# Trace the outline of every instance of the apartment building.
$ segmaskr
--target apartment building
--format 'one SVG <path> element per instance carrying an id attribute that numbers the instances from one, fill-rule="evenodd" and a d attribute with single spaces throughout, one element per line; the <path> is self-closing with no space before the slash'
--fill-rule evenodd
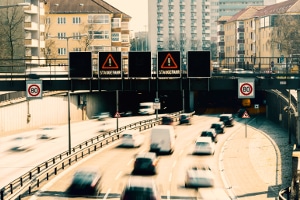
<path id="1" fill-rule="evenodd" d="M 272 66 L 281 66 L 284 62 L 283 57 L 289 57 L 291 52 L 283 49 L 279 41 L 274 42 L 274 34 L 273 30 L 277 26 L 276 21 L 279 16 L 288 16 L 286 15 L 295 16 L 300 15 L 300 1 L 296 0 L 290 0 L 275 4 L 266 6 L 250 6 L 242 10 L 231 17 L 221 17 L 218 21 L 218 49 L 220 62 L 226 67 L 232 68 L 236 68 L 240 67 L 245 68 L 249 67 L 252 68 L 257 68 L 267 70 L 271 67 L 271 63 L 273 62 Z"/>
<path id="2" fill-rule="evenodd" d="M 93 69 L 97 68 L 98 64 L 98 52 L 105 51 L 113 51 L 122 52 L 123 65 L 127 65 L 128 56 L 128 52 L 130 48 L 129 30 L 130 16 L 126 14 L 102 0 L 47 0 L 45 7 L 45 56 L 50 59 L 55 59 L 55 64 L 60 66 L 63 65 L 67 65 L 68 52 L 88 51 L 92 52 L 93 58 Z"/>
<path id="3" fill-rule="evenodd" d="M 180 50 L 184 56 L 188 50 L 211 50 L 211 45 L 218 42 L 218 34 L 217 23 L 219 18 L 223 16 L 232 16 L 244 8 L 250 5 L 264 5 L 275 3 L 276 0 L 252 0 L 248 1 L 240 0 L 148 0 L 149 18 L 149 37 L 151 52 L 155 54 L 157 51 L 164 50 L 174 50 L 172 49 Z"/>

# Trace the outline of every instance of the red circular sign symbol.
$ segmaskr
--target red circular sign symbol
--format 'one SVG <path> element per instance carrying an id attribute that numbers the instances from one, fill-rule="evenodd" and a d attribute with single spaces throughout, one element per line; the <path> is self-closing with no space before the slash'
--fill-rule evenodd
<path id="1" fill-rule="evenodd" d="M 40 93 L 40 86 L 35 84 L 33 84 L 29 86 L 28 89 L 28 94 L 31 96 L 38 96 Z"/>
<path id="2" fill-rule="evenodd" d="M 245 83 L 240 86 L 240 91 L 243 95 L 247 96 L 251 94 L 253 90 L 252 85 L 248 83 Z"/>

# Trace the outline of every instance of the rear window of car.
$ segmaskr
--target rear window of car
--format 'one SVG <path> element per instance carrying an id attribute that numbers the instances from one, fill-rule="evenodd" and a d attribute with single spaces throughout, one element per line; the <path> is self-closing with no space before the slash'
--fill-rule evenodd
<path id="1" fill-rule="evenodd" d="M 131 139 L 132 137 L 132 135 L 130 134 L 123 134 L 122 137 L 125 138 Z"/>
<path id="2" fill-rule="evenodd" d="M 130 187 L 132 188 L 127 188 L 124 195 L 124 199 L 133 200 L 151 200 L 154 195 L 154 194 L 151 188 L 135 187 Z"/>
<path id="3" fill-rule="evenodd" d="M 207 146 L 210 145 L 206 142 L 198 142 L 197 141 L 196 146 Z"/>

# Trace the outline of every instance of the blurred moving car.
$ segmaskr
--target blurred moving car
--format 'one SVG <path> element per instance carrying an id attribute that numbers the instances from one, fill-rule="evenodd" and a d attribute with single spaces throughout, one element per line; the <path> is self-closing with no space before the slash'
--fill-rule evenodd
<path id="1" fill-rule="evenodd" d="M 14 140 L 13 144 L 10 149 L 10 150 L 15 151 L 27 151 L 32 149 L 36 141 L 36 140 L 33 136 L 33 138 L 29 136 L 21 136 L 14 138 Z"/>
<path id="2" fill-rule="evenodd" d="M 233 126 L 234 124 L 234 119 L 232 114 L 221 114 L 219 117 L 219 121 L 223 121 L 225 125 L 225 126 L 230 127 L 228 126 Z"/>
<path id="3" fill-rule="evenodd" d="M 174 120 L 173 119 L 171 116 L 162 116 L 161 124 L 164 125 L 173 125 Z"/>
<path id="4" fill-rule="evenodd" d="M 97 113 L 91 117 L 93 118 L 91 119 L 105 120 L 108 118 L 112 117 L 111 116 L 109 112 L 99 112 L 101 113 Z"/>
<path id="5" fill-rule="evenodd" d="M 217 134 L 221 133 L 225 133 L 225 125 L 223 121 L 218 121 L 220 122 L 216 122 L 212 123 L 210 128 L 214 128 Z"/>
<path id="6" fill-rule="evenodd" d="M 157 125 L 151 129 L 150 142 L 150 152 L 154 152 L 159 154 L 163 154 L 168 153 L 166 154 L 171 154 L 174 152 L 176 139 L 177 136 L 175 131 L 173 125 Z"/>
<path id="7" fill-rule="evenodd" d="M 200 136 L 203 137 L 210 137 L 212 141 L 216 143 L 218 141 L 217 136 L 216 130 L 214 128 L 210 128 L 210 129 L 205 130 L 201 132 Z"/>
<path id="8" fill-rule="evenodd" d="M 157 187 L 157 186 L 152 178 L 148 177 L 136 177 L 134 176 L 129 178 L 129 180 L 121 194 L 120 199 L 121 200 L 161 200 L 161 196 Z"/>
<path id="9" fill-rule="evenodd" d="M 198 137 L 195 143 L 194 150 L 193 149 L 193 154 L 208 154 L 213 155 L 215 151 L 215 143 L 208 137 Z"/>
<path id="10" fill-rule="evenodd" d="M 108 132 L 113 130 L 115 126 L 114 125 L 112 122 L 106 122 L 108 121 L 104 122 L 100 124 L 100 128 L 99 132 Z"/>
<path id="11" fill-rule="evenodd" d="M 139 130 L 135 130 L 133 129 L 131 130 L 126 130 L 121 133 L 121 138 L 122 138 L 121 142 L 122 146 L 137 147 L 139 147 L 144 143 L 145 137 L 143 134 L 141 134 Z"/>
<path id="12" fill-rule="evenodd" d="M 179 124 L 191 124 L 191 114 L 185 113 L 181 114 L 180 113 L 179 120 Z"/>
<path id="13" fill-rule="evenodd" d="M 185 182 L 185 187 L 213 187 L 214 185 L 215 179 L 214 175 L 209 166 L 204 166 L 206 165 L 198 167 L 197 166 L 189 168 L 186 173 Z"/>
<path id="14" fill-rule="evenodd" d="M 90 194 L 94 195 L 101 191 L 101 181 L 102 175 L 97 168 L 82 168 L 77 171 L 76 171 L 74 175 L 70 186 L 68 190 L 70 194 Z"/>
<path id="15" fill-rule="evenodd" d="M 151 152 L 141 152 L 143 153 L 138 153 L 135 158 L 133 173 L 134 174 L 156 174 L 157 172 L 157 165 L 159 160 L 155 153 Z"/>
<path id="16" fill-rule="evenodd" d="M 133 115 L 132 111 L 126 111 L 118 113 L 120 114 L 120 117 L 125 117 L 132 116 Z"/>
<path id="17" fill-rule="evenodd" d="M 58 136 L 55 135 L 55 128 L 53 127 L 45 127 L 41 129 L 41 132 L 37 134 L 37 139 L 54 139 Z"/>

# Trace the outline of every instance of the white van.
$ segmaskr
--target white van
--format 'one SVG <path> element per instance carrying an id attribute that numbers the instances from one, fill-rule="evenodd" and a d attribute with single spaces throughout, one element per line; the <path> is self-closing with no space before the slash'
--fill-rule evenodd
<path id="1" fill-rule="evenodd" d="M 153 127 L 151 131 L 150 148 L 150 152 L 163 153 L 173 153 L 175 145 L 176 134 L 175 133 L 174 127 L 171 125 L 160 125 Z"/>
<path id="2" fill-rule="evenodd" d="M 153 102 L 141 102 L 139 106 L 139 110 L 138 113 L 142 115 L 150 115 L 155 113 L 154 104 Z"/>
<path id="3" fill-rule="evenodd" d="M 122 146 L 138 147 L 142 145 L 144 142 L 144 135 L 139 132 L 139 130 L 135 130 L 134 129 L 130 130 L 126 130 L 121 133 L 121 142 Z"/>

